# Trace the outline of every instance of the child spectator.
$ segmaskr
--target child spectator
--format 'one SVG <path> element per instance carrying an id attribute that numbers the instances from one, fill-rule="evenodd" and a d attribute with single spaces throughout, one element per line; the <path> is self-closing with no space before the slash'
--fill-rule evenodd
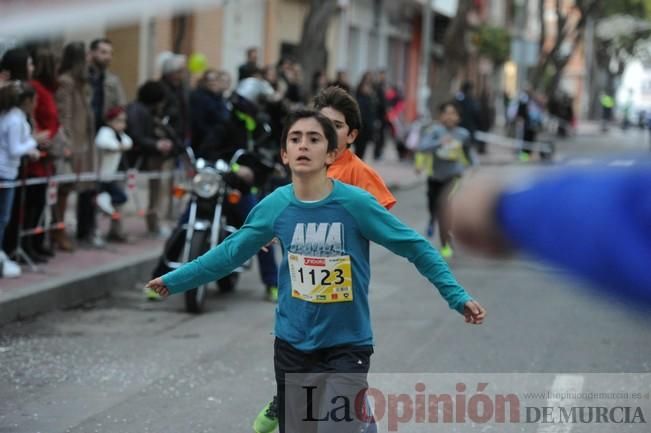
<path id="1" fill-rule="evenodd" d="M 100 128 L 95 139 L 95 143 L 98 149 L 99 157 L 100 188 L 102 192 L 98 197 L 98 208 L 111 215 L 111 224 L 107 237 L 108 241 L 124 243 L 129 240 L 124 233 L 122 225 L 122 216 L 120 210 L 121 206 L 127 201 L 127 196 L 122 186 L 118 181 L 105 179 L 118 171 L 123 152 L 131 149 L 133 144 L 132 139 L 125 133 L 127 122 L 127 116 L 124 107 L 117 106 L 109 109 L 105 117 L 106 126 Z"/>
<path id="2" fill-rule="evenodd" d="M 22 156 L 28 156 L 34 160 L 39 158 L 38 144 L 46 142 L 47 138 L 46 134 L 40 134 L 36 137 L 32 136 L 27 113 L 31 113 L 34 107 L 35 93 L 31 85 L 25 82 L 17 81 L 0 89 L 0 182 L 10 182 L 16 180 Z M 15 187 L 2 187 L 0 191 L 0 246 L 3 241 L 5 230 L 10 218 L 15 192 Z M 18 264 L 8 258 L 6 253 L 0 248 L 0 275 L 9 278 L 21 276 L 21 270 Z"/>

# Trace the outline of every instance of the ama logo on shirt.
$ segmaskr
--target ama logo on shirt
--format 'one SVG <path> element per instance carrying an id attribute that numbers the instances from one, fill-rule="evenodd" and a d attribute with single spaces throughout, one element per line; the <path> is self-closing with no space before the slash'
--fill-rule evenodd
<path id="1" fill-rule="evenodd" d="M 344 253 L 344 237 L 343 224 L 339 222 L 331 223 L 296 223 L 290 246 L 289 251 L 298 254 L 324 257 L 331 256 L 340 255 Z"/>

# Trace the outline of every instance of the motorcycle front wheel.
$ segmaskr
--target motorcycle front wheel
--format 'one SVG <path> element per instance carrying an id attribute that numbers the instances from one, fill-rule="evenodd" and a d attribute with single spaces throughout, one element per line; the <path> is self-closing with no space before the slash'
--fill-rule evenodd
<path id="1" fill-rule="evenodd" d="M 187 313 L 199 314 L 203 312 L 208 286 L 205 284 L 195 288 L 191 289 L 185 292 L 185 304 Z M 189 259 L 193 260 L 205 253 L 209 249 L 208 240 L 209 232 L 203 231 L 194 231 L 191 242 Z"/>

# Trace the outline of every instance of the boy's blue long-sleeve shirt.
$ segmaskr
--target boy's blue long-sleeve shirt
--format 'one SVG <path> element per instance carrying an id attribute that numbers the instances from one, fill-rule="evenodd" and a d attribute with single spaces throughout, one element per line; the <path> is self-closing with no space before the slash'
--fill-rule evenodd
<path id="1" fill-rule="evenodd" d="M 369 241 L 373 241 L 406 258 L 415 265 L 419 272 L 435 285 L 450 307 L 460 312 L 471 298 L 454 278 L 446 263 L 429 242 L 382 207 L 370 194 L 356 187 L 333 181 L 333 189 L 329 197 L 314 203 L 307 203 L 296 200 L 292 185 L 279 188 L 256 206 L 240 229 L 215 248 L 195 260 L 164 276 L 163 281 L 171 293 L 178 293 L 225 276 L 256 253 L 274 237 L 278 238 L 283 251 L 282 263 L 279 268 L 279 300 L 276 309 L 275 333 L 277 337 L 290 343 L 299 350 L 308 351 L 340 345 L 373 345 L 368 297 L 370 275 L 369 254 Z M 345 277 L 352 280 L 352 301 L 325 303 L 312 302 L 296 297 L 297 291 L 292 285 L 299 278 L 314 279 L 314 267 L 296 268 L 298 258 L 313 266 L 334 257 L 335 261 L 348 256 L 352 272 Z"/>
<path id="2" fill-rule="evenodd" d="M 558 173 L 547 178 L 502 194 L 498 201 L 496 212 L 498 222 L 513 245 L 580 276 L 624 300 L 651 305 L 651 168 L 647 163 L 629 168 L 603 167 L 599 169 L 584 169 Z"/>

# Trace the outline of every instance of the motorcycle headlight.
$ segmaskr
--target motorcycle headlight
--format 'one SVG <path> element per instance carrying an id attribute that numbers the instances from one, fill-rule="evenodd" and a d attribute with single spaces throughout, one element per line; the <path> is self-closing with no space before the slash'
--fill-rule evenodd
<path id="1" fill-rule="evenodd" d="M 220 176 L 213 168 L 204 168 L 195 175 L 192 182 L 192 186 L 193 192 L 202 198 L 209 198 L 213 196 L 218 192 Z"/>

